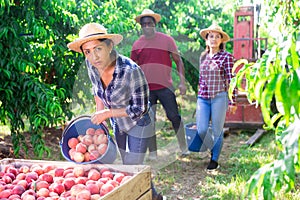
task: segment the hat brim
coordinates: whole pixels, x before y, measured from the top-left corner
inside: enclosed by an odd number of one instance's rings
[[[213,29],[206,28],[208,29],[202,29],[200,32],[201,37],[205,40],[207,39],[206,36],[208,33],[214,31],[212,32],[217,32],[221,34],[222,36],[222,42],[226,42],[230,40],[230,38],[228,34],[226,32]]]
[[[161,20],[161,16],[159,14],[153,13],[155,14],[142,14],[136,17],[135,19],[137,23],[140,23],[141,18],[144,17],[153,17],[154,18],[156,23],[160,21]]]
[[[109,39],[113,41],[114,46],[118,45],[122,40],[123,38],[123,36],[119,34],[97,34],[99,35],[95,35],[84,38],[77,39],[74,41],[67,44],[67,47],[72,50],[77,52],[82,53],[81,48],[82,45],[87,42],[92,40],[103,39]]]

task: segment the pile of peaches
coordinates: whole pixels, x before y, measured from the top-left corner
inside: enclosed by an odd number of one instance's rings
[[[85,134],[81,134],[76,137],[73,137],[68,140],[68,145],[70,149],[68,153],[69,153],[70,159],[78,163],[92,161],[97,159],[102,156],[106,152],[108,145],[108,138],[103,129],[99,128],[100,129],[88,128]]]
[[[87,200],[85,199],[93,200],[98,199],[110,192],[115,188],[127,181],[133,176],[124,172],[116,171],[106,167],[93,167],[85,168],[81,165],[69,166],[64,167],[49,165],[50,164],[44,165],[35,163],[31,165],[21,165],[19,168],[11,164],[4,166],[0,172],[0,199],[17,200],[79,200]]]

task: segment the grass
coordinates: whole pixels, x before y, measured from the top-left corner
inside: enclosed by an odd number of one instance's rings
[[[207,161],[201,160],[198,155],[194,153],[186,159],[179,159],[167,166],[157,171],[154,180],[155,185],[157,185],[160,191],[169,199],[173,199],[196,200],[200,199],[225,200],[234,200],[247,199],[243,197],[246,184],[254,172],[262,166],[271,162],[276,158],[277,149],[274,140],[274,134],[272,133],[265,134],[254,146],[250,147],[242,143],[252,135],[246,132],[242,132],[238,134],[230,135],[225,139],[230,145],[226,147],[223,158],[220,159],[221,167],[217,172],[211,173],[207,173],[203,170]],[[286,194],[283,192],[279,193],[276,199],[282,199],[293,200],[300,199],[299,184],[295,191]],[[257,199],[263,199],[261,196]]]
[[[244,143],[255,133],[256,129],[251,130],[239,130],[229,133],[229,135],[225,140],[220,159],[221,167],[218,172],[212,173],[204,172],[210,158],[201,159],[198,153],[193,153],[186,158],[179,158],[177,154],[175,159],[173,154],[169,154],[174,157],[163,160],[164,164],[151,163],[154,176],[153,181],[158,191],[171,200],[196,200],[200,199],[225,200],[233,200],[248,199],[243,197],[244,196],[247,182],[256,171],[261,167],[275,160],[277,155],[277,148],[275,144],[275,138],[274,133],[270,132],[264,134],[262,138],[250,147]],[[170,123],[166,117],[161,105],[157,106],[157,117],[156,128],[158,147],[159,149],[171,144],[176,146],[176,139]],[[183,97],[178,96],[177,100],[180,107],[180,112],[185,124],[195,121],[196,97],[192,92]],[[299,183],[293,192],[286,193],[283,191],[277,194],[276,199],[293,200],[300,199]],[[261,196],[253,199],[263,199]],[[299,176],[295,182],[299,181]]]

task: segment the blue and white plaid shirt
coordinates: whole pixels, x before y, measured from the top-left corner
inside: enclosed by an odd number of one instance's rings
[[[126,132],[136,125],[138,120],[148,111],[149,107],[148,103],[149,101],[149,91],[148,84],[145,77],[143,72],[139,66],[135,62],[130,59],[126,57],[121,55],[117,55],[115,69],[113,74],[113,78],[105,90],[101,81],[99,73],[97,69],[89,63],[89,62],[86,58],[86,63],[88,71],[89,76],[92,83],[93,94],[98,96],[102,100],[106,108],[113,109],[126,108],[126,112],[128,115],[128,117],[119,117],[111,119],[112,123],[114,122],[118,125],[118,129],[121,131]]]

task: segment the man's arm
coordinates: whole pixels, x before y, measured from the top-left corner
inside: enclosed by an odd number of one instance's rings
[[[185,76],[185,74],[184,65],[181,58],[179,54],[177,53],[172,52],[171,55],[173,59],[176,64],[177,70],[180,78],[180,82],[179,86],[180,94],[182,95],[186,94]]]

